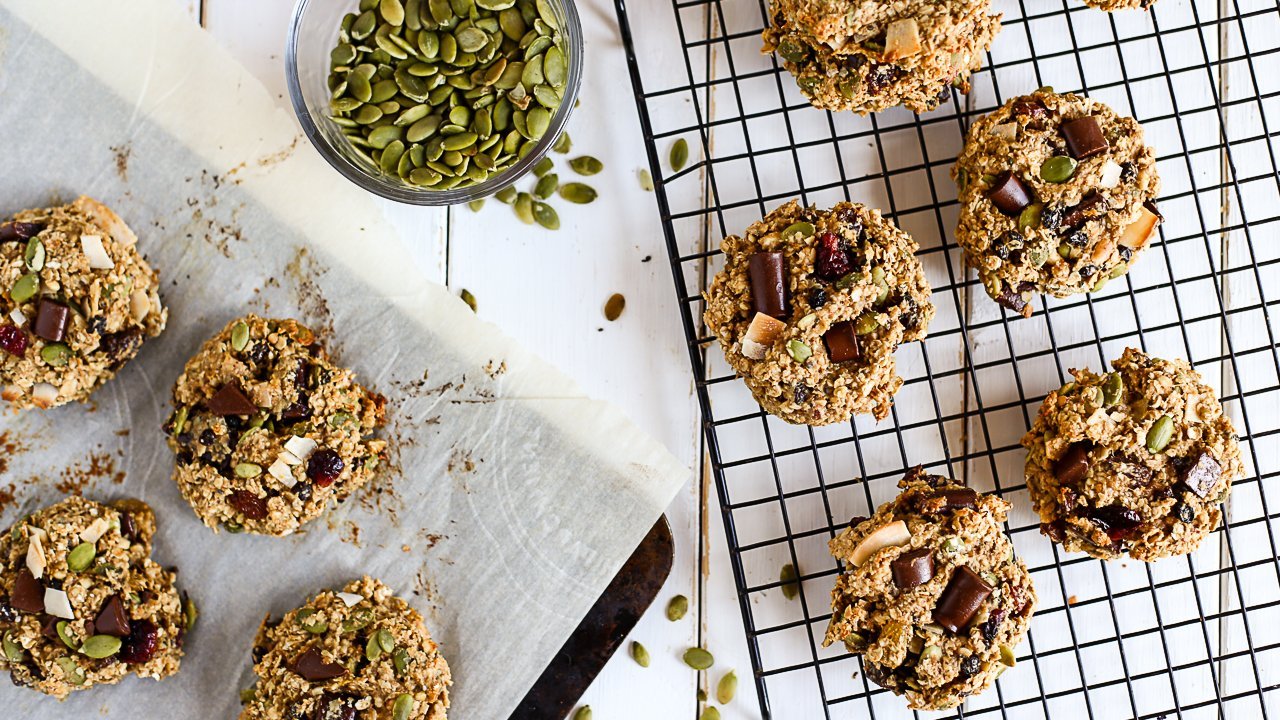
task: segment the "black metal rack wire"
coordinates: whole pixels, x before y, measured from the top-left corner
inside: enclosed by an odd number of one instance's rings
[[[910,715],[901,701],[869,682],[842,648],[821,648],[836,568],[824,545],[848,520],[890,498],[904,469],[917,463],[937,468],[1015,504],[1007,528],[1032,571],[1041,602],[1016,668],[947,717],[1280,717],[1280,610],[1276,478],[1280,473],[1280,350],[1270,312],[1280,301],[1280,108],[1280,5],[1274,0],[1159,0],[1150,12],[1103,13],[1073,0],[996,0],[1005,24],[970,92],[921,117],[896,109],[865,118],[813,110],[775,59],[758,51],[768,12],[764,0],[678,0],[656,7],[615,0],[665,233],[762,710],[764,717],[896,717]],[[727,367],[701,321],[701,292],[718,266],[718,242],[792,197],[823,206],[851,198],[880,208],[917,239],[939,312],[926,340],[897,351],[904,382],[890,420],[820,428],[788,426],[763,413]],[[1025,491],[1019,440],[1047,392],[1065,382],[1069,367],[1102,368],[1130,344],[1161,355],[1187,358],[1216,388],[1239,429],[1248,475],[1234,485],[1225,525],[1193,555],[1148,564],[1098,561],[1064,553],[1041,537]],[[1001,311],[988,299],[951,238],[957,203],[948,173],[970,121],[1011,97],[1044,85],[1092,95],[1144,124],[1163,178],[1161,237],[1129,274],[1086,296],[1040,299],[1030,319]],[[801,568],[799,600],[784,599],[776,573],[784,562]],[[665,153],[677,137],[688,140],[693,162],[672,172]]]

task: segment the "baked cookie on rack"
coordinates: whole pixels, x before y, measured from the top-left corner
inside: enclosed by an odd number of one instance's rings
[[[1002,672],[1015,664],[1017,645],[1024,639],[1037,599],[1029,573],[1002,529],[1010,504],[999,498],[978,493],[945,477],[930,475],[916,466],[899,482],[902,492],[868,519],[857,519],[829,544],[831,552],[845,567],[832,592],[833,613],[823,646],[842,641],[850,652],[861,655],[866,678],[898,695],[905,696],[911,709],[946,710],[987,689]]]
[[[764,52],[777,52],[807,98],[818,108],[864,114],[902,105],[916,112],[927,112],[950,98],[953,89],[968,93],[970,74],[978,69],[1000,26],[1000,15],[989,15],[989,0],[961,0],[957,3],[922,0],[888,3],[866,0],[773,0],[769,25],[763,33]]]
[[[61,699],[76,691],[117,683],[129,674],[160,680],[179,670],[184,639],[195,619],[194,606],[184,602],[175,585],[175,572],[164,569],[149,557],[157,523],[151,509],[140,501],[124,500],[107,505],[74,496],[20,520],[0,537],[0,669],[9,672],[16,686],[27,687]]]
[[[1109,280],[1123,275],[1154,236],[1161,218],[1155,202],[1160,187],[1154,152],[1144,144],[1142,127],[1133,119],[1121,116],[1099,101],[1045,89],[1017,98],[974,123],[952,173],[959,190],[960,210],[956,235],[970,265],[976,268],[989,295],[1003,306],[1029,317],[1031,294],[1041,292],[1060,297],[1098,290]]]
[[[48,408],[86,399],[137,354],[144,340],[160,335],[168,316],[158,296],[159,277],[137,250],[137,237],[113,211],[95,200],[83,196],[68,205],[22,211],[0,226],[0,396],[14,408]]]
[[[1154,5],[1156,0],[1083,0],[1085,4],[1091,7],[1103,10],[1110,12],[1118,10],[1131,9],[1139,9],[1148,10]]]
[[[209,527],[279,536],[291,533],[370,481],[387,445],[373,435],[385,422],[385,397],[359,386],[353,372],[332,363],[315,331],[293,320],[272,320],[250,315],[231,322],[188,361],[172,392],[175,410],[163,428],[176,457],[175,482],[198,516]]]
[[[1126,555],[1145,561],[1192,552],[1223,520],[1219,506],[1228,495],[1233,480],[1244,474],[1236,433],[1215,394],[1185,360],[1161,360],[1129,347],[1112,365],[1115,371],[1100,375],[1087,370],[1072,370],[1074,380],[1048,395],[1022,445],[1028,449],[1025,470],[1030,496],[1041,519],[1041,532],[1070,551],[1080,551],[1104,560]]]
[[[419,614],[379,581],[366,577],[345,586],[341,592],[323,591],[278,621],[265,620],[257,633],[252,653],[257,683],[248,693],[239,720],[277,720],[287,718],[346,719],[445,720],[449,703],[450,669]]]
[[[848,420],[855,413],[871,413],[879,420],[887,416],[902,379],[895,372],[894,350],[902,343],[922,339],[933,316],[929,285],[916,255],[916,242],[873,209],[845,201],[825,212],[790,201],[750,226],[742,236],[730,236],[721,243],[726,262],[707,290],[705,320],[720,342],[729,364],[741,375],[757,401],[769,412],[790,423],[820,425]]]

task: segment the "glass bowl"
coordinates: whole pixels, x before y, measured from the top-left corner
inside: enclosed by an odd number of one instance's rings
[[[582,76],[583,42],[580,20],[573,0],[545,0],[558,19],[568,70],[561,102],[546,131],[531,151],[508,168],[481,182],[449,189],[437,190],[414,185],[394,175],[384,174],[369,158],[358,152],[330,116],[330,93],[327,82],[330,71],[330,53],[338,43],[338,35],[344,14],[358,11],[359,0],[298,0],[294,9],[286,45],[286,79],[293,108],[305,134],[324,159],[340,173],[365,190],[395,201],[411,204],[437,206],[454,205],[489,196],[520,178],[548,153],[562,132],[575,106]]]

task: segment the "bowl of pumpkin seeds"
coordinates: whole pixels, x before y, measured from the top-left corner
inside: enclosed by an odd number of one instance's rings
[[[554,145],[575,105],[581,80],[583,47],[581,26],[573,0],[297,0],[286,47],[287,80],[292,104],[305,134],[329,164],[364,189],[395,201],[421,205],[454,205],[486,197],[507,186],[534,167]]]

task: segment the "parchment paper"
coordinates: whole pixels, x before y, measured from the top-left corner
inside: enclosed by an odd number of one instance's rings
[[[508,341],[443,289],[420,279],[372,200],[327,167],[265,90],[168,0],[75,2],[0,0],[0,214],[91,194],[115,209],[140,235],[140,248],[161,273],[170,326],[86,405],[0,418],[0,526],[75,491],[96,499],[139,496],[157,509],[160,525],[154,558],[180,569],[179,581],[202,609],[178,676],[159,682],[134,678],[58,701],[6,684],[0,693],[4,717],[61,720],[69,717],[232,718],[239,712],[238,691],[252,682],[249,647],[260,619],[296,607],[307,595],[364,573],[380,577],[423,612],[456,678],[450,717],[466,720],[506,718],[687,477],[689,471],[605,404],[585,399],[571,382]],[[213,533],[198,522],[170,479],[173,459],[158,428],[170,411],[169,391],[188,355],[228,320],[249,310],[301,319],[327,332],[331,352],[389,398],[394,470],[305,532],[285,539]]]

